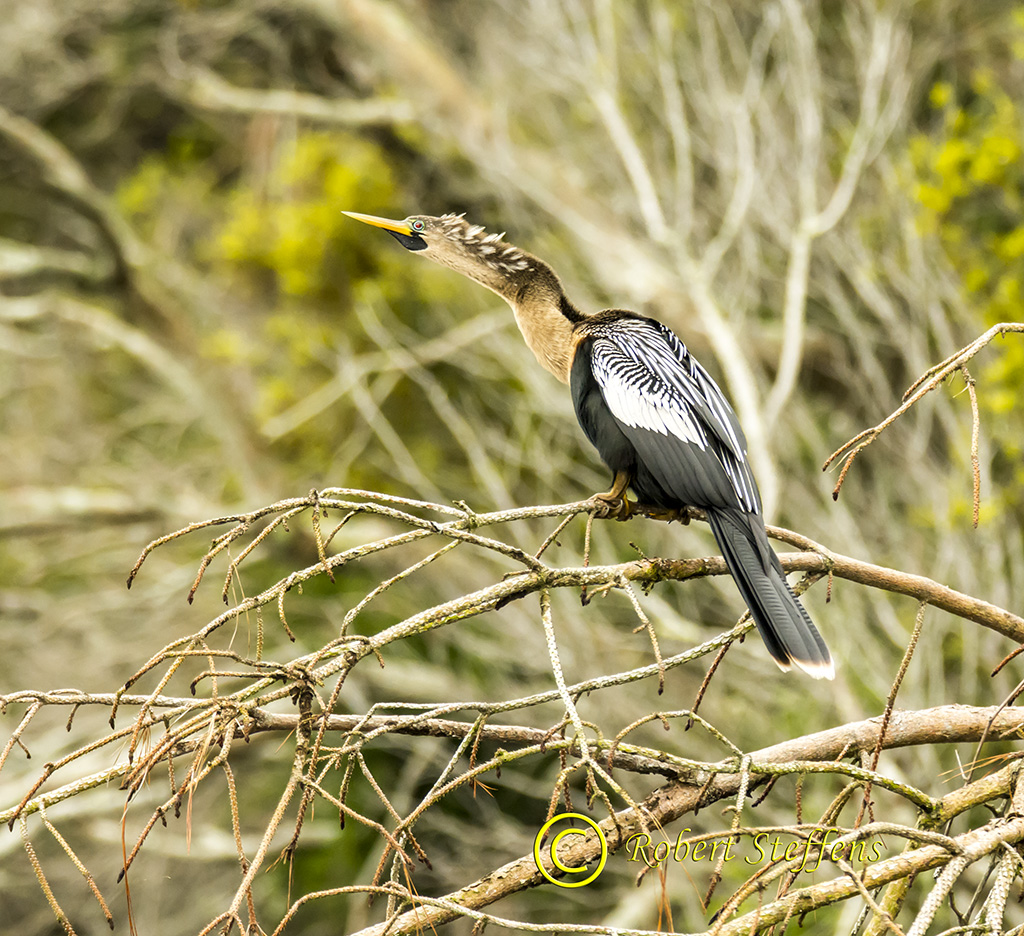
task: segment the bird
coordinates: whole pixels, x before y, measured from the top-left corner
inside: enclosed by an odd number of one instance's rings
[[[570,388],[576,415],[582,430],[614,477],[609,491],[594,496],[623,520],[631,510],[626,491],[631,488],[638,502],[669,512],[688,507],[702,508],[727,565],[770,656],[782,670],[798,669],[815,678],[834,679],[834,663],[826,644],[786,580],[782,566],[767,537],[759,491],[747,455],[747,443],[737,417],[720,388],[673,331],[657,320],[623,308],[584,313],[569,300],[556,273],[547,263],[455,213],[438,216],[414,215],[399,221],[348,211],[346,216],[386,231],[408,250],[451,269],[494,292],[508,303],[528,347],[543,367]]]

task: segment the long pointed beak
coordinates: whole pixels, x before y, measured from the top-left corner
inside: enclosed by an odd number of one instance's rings
[[[408,236],[415,235],[410,226],[404,221],[391,220],[374,216],[346,211],[341,212],[347,216],[367,224],[381,228],[385,230],[402,234]]]

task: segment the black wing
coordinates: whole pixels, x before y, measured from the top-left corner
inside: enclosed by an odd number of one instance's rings
[[[635,448],[639,461],[664,491],[683,504],[701,507],[737,508],[759,515],[761,510],[759,493],[746,456],[746,441],[734,412],[715,382],[692,356],[677,336],[661,323],[645,318],[622,318],[587,329],[593,338],[590,348],[590,367],[606,404],[624,435]]]

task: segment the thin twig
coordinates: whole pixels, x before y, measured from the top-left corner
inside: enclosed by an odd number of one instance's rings
[[[1024,323],[1005,322],[993,326],[972,342],[926,372],[911,385],[904,395],[902,404],[879,424],[863,431],[842,445],[825,460],[821,470],[826,470],[840,458],[845,456],[845,460],[832,496],[837,499],[844,480],[856,456],[925,395],[940,385],[949,375],[958,370],[966,373],[963,366],[996,337],[1011,332],[1024,332]],[[971,395],[973,424],[972,439],[977,430],[978,423],[975,394],[968,377],[969,389]]]

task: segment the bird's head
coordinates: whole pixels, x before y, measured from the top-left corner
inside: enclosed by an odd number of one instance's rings
[[[508,298],[511,290],[518,289],[523,279],[543,265],[537,259],[502,240],[504,234],[488,234],[483,227],[468,223],[462,215],[450,214],[439,216],[415,215],[399,221],[346,211],[346,215],[362,222],[385,230],[407,249],[456,271]]]
[[[470,224],[461,215],[447,214],[437,217],[416,214],[400,221],[344,211],[349,217],[387,231],[407,249],[454,270],[495,292],[511,306],[526,341],[541,363],[561,381],[568,382],[573,347],[572,325],[583,316],[566,297],[557,276],[547,264],[530,254],[502,241],[503,234],[488,234],[481,226]]]

